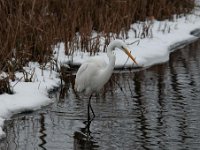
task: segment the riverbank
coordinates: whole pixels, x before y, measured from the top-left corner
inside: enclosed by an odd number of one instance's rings
[[[141,25],[149,24],[148,21],[142,24],[133,24],[128,34],[129,39],[124,40],[128,45],[132,55],[136,57],[136,61],[138,62],[139,66],[135,66],[131,61],[127,61],[127,57],[120,51],[116,51],[116,68],[127,67],[135,68],[140,67],[147,67],[156,64],[165,62],[169,60],[169,55],[172,49],[176,48],[182,45],[190,43],[198,38],[195,33],[199,32],[200,22],[199,11],[195,11],[194,14],[187,15],[180,18],[176,18],[172,21],[167,20],[165,21],[161,21],[151,20],[151,36],[141,39],[135,37],[135,31],[132,29],[136,29],[139,34]],[[4,120],[10,118],[14,114],[25,111],[32,111],[40,108],[45,105],[47,105],[53,101],[48,96],[48,91],[55,87],[59,86],[60,82],[59,73],[53,70],[50,62],[46,67],[41,69],[41,67],[38,63],[34,63],[30,62],[28,66],[24,68],[28,72],[27,76],[32,79],[32,82],[25,82],[24,75],[23,73],[16,73],[16,78],[18,78],[14,82],[10,81],[11,87],[13,88],[14,94],[4,94],[0,95],[0,138],[6,136],[2,129]],[[58,61],[58,66],[66,64],[75,65],[79,65],[91,56],[89,53],[85,53],[78,51],[73,54],[73,56],[66,56],[64,50],[64,44],[60,42],[54,51],[54,58]],[[102,45],[96,57],[99,57],[103,59],[108,62],[107,56],[103,51],[103,44],[105,40],[103,38],[101,41]],[[139,44],[131,44],[139,39]]]

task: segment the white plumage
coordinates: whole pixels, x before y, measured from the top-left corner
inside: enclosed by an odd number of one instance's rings
[[[114,68],[115,64],[115,54],[111,51],[115,50],[116,47],[122,50],[136,63],[135,59],[133,57],[129,52],[126,45],[123,41],[119,40],[113,40],[109,45],[107,49],[107,54],[109,59],[109,63],[108,64],[103,60],[95,58],[91,58],[89,59],[81,65],[76,75],[75,84],[75,89],[79,92],[84,92],[89,95],[90,95],[95,92],[98,92],[110,78]]]
[[[110,78],[112,74],[115,64],[115,62],[116,58],[114,53],[112,52],[116,49],[114,48],[118,48],[122,50],[137,64],[134,58],[130,53],[128,50],[127,46],[123,41],[119,40],[114,40],[108,45],[107,50],[107,55],[109,59],[109,63],[108,64],[103,60],[95,58],[91,58],[82,64],[78,70],[75,81],[75,90],[79,92],[84,92],[89,95],[90,95],[88,106],[88,127],[93,119],[95,117],[94,112],[91,106],[90,102],[92,95],[94,92],[98,92]],[[91,120],[90,117],[90,112],[89,110],[90,108],[93,114],[93,118]]]
[[[76,75],[75,85],[75,89],[79,92],[83,92],[88,95],[93,94],[91,93],[96,92],[100,90],[105,83],[105,78],[101,78],[104,76],[104,70],[106,66],[107,65],[105,61],[98,59],[90,58],[92,59],[90,59],[82,64],[78,71]],[[101,82],[99,82],[99,79],[101,79]]]

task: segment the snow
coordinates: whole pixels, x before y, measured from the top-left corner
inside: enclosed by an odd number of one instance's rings
[[[128,46],[131,53],[135,58],[136,56],[136,60],[139,65],[139,67],[145,67],[153,65],[159,63],[165,62],[169,60],[169,56],[170,52],[171,52],[170,47],[172,47],[178,43],[189,43],[193,41],[198,38],[196,36],[189,34],[195,29],[200,28],[200,22],[199,17],[191,15],[191,16],[187,18],[183,17],[173,22],[165,21],[154,21],[152,30],[153,36],[152,38],[145,38],[143,39],[135,38],[135,34],[132,29],[129,32],[129,37],[125,42]],[[73,64],[79,65],[89,58],[90,53],[84,53],[79,51],[74,53],[73,57],[71,57],[71,56],[66,59],[62,58],[62,56],[67,57],[64,55],[61,56],[60,60],[64,60],[69,62]],[[128,67],[138,67],[130,60],[127,61],[127,55],[125,55],[122,51],[118,50],[115,51],[116,55],[116,64],[115,68],[119,68],[125,65]],[[103,49],[100,49],[100,51],[96,57],[103,59],[108,63],[108,59],[106,53],[102,53]],[[129,44],[131,43],[138,40],[140,41],[139,45],[135,44],[131,45]],[[134,24],[130,27],[136,29],[137,29],[138,24]],[[104,39],[102,39],[101,43],[104,43]],[[166,30],[164,34],[163,32],[164,28]],[[169,27],[170,29],[169,34],[168,31]],[[62,51],[61,48],[60,51]]]
[[[142,25],[137,23],[132,25],[128,34],[129,38],[124,41],[128,44],[129,49],[131,53],[136,59],[140,67],[145,67],[150,66],[156,64],[165,62],[169,60],[169,55],[173,48],[186,43],[190,43],[198,38],[190,33],[196,29],[200,29],[200,19],[198,10],[194,10],[194,14],[191,14],[173,21],[159,21],[153,20],[151,28],[153,34],[151,37],[142,39],[136,38],[134,33],[133,28],[139,31]],[[25,111],[30,111],[38,109],[45,105],[53,102],[53,100],[48,97],[48,91],[54,87],[59,86],[60,82],[59,76],[58,72],[51,70],[51,64],[47,64],[42,70],[41,67],[37,62],[30,62],[24,69],[27,73],[29,79],[33,73],[32,82],[25,82],[24,76],[22,72],[18,72],[15,74],[17,78],[15,82],[9,81],[15,94],[4,94],[0,95],[0,138],[6,136],[2,129],[5,120],[10,118],[14,114]],[[74,56],[66,56],[64,52],[64,43],[58,43],[54,50],[54,59],[57,60],[58,70],[60,67],[60,65],[67,65],[69,62],[73,64],[80,64],[90,57],[88,53],[84,53],[79,50],[72,55]],[[131,60],[127,59],[127,57],[121,50],[115,51],[116,57],[116,69],[125,65],[128,66],[137,67]],[[103,59],[108,62],[107,54],[102,52],[104,41],[102,37],[102,45],[100,51],[96,57]],[[0,72],[0,79],[7,77],[4,72]],[[136,43],[132,44],[131,43],[137,40],[141,41],[138,46]],[[196,2],[200,5],[200,0]],[[143,22],[143,23],[149,24],[148,20],[147,22]]]
[[[1,102],[0,109],[0,137],[4,137],[5,133],[2,131],[3,123],[5,119],[9,119],[13,114],[25,111],[30,111],[38,109],[45,105],[46,105],[52,102],[52,101],[53,100],[48,97],[48,92],[51,88],[59,86],[60,82],[59,78],[58,77],[58,73],[50,70],[51,69],[46,68],[46,69],[42,71],[39,64],[37,63],[30,62],[28,66],[28,67],[23,68],[28,72],[32,73],[35,69],[34,74],[32,80],[34,82],[24,82],[23,73],[17,72],[19,73],[16,73],[17,80],[13,82],[10,82],[12,87],[13,87],[14,92],[15,93],[11,95],[9,94],[4,94],[0,95],[0,104]],[[29,77],[30,79],[30,74]]]

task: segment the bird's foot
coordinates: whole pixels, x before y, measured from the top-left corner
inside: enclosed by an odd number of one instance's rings
[[[86,125],[88,124],[88,121],[86,121],[82,122]]]
[[[91,136],[89,135],[91,134],[90,127],[91,121],[85,121],[83,122],[85,125],[85,127],[83,131],[85,134],[88,140],[89,139],[90,139]]]
[[[88,121],[87,119],[87,121],[83,121],[83,122],[87,127],[88,123],[90,125],[93,120],[93,118]]]

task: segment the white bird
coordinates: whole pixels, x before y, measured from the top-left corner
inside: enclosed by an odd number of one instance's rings
[[[117,39],[115,40],[114,40],[108,45],[107,50],[107,55],[109,59],[109,63],[107,64],[104,60],[100,60],[95,58],[91,58],[82,64],[78,70],[76,75],[75,82],[75,90],[78,92],[83,92],[88,95],[90,95],[88,105],[88,122],[87,120],[88,126],[90,126],[91,121],[94,119],[95,115],[91,105],[91,100],[92,94],[97,92],[107,83],[111,76],[114,69],[116,57],[113,51],[117,48],[121,49],[124,52],[132,59],[135,64],[137,64],[137,63],[134,58],[130,53],[127,47],[127,45],[121,40]],[[90,110],[91,110],[93,114],[93,118],[90,118]]]

